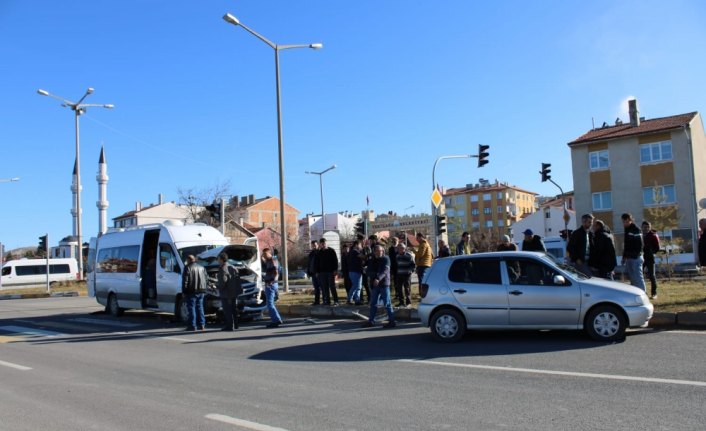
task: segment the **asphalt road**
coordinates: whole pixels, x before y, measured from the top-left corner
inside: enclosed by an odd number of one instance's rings
[[[433,342],[428,331],[413,322],[394,329],[360,329],[358,322],[340,320],[309,323],[297,318],[276,329],[265,329],[263,321],[244,324],[238,332],[226,333],[213,329],[203,333],[185,333],[165,315],[131,311],[118,320],[103,314],[90,297],[0,301],[0,430],[517,430],[600,430],[604,429],[703,430],[706,416],[706,331],[630,331],[625,343],[598,344],[575,332],[506,332],[469,334],[460,344],[446,345]]]

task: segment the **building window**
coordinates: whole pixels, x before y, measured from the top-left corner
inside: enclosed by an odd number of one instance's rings
[[[464,204],[464,198],[466,198],[462,195],[458,195],[460,196],[456,196],[456,203],[457,205],[461,205]]]
[[[478,222],[472,222],[472,228],[474,229],[478,229],[480,225],[480,223]]]
[[[491,214],[491,208],[487,207],[486,206],[483,210],[484,214],[489,215],[487,214]]]
[[[497,227],[505,227],[506,223],[505,224],[505,220],[497,220]]]
[[[502,200],[503,198],[503,192],[497,192],[496,198],[499,200]]]
[[[471,214],[474,216],[480,215],[479,214],[479,209],[477,208],[472,208]]]
[[[493,222],[492,220],[488,220],[484,223],[486,224],[486,228],[492,228],[493,226]]]
[[[589,154],[590,170],[594,170],[607,169],[610,167],[609,154],[608,150],[602,150],[600,151],[590,152]]]
[[[601,192],[592,194],[593,210],[595,211],[604,210],[608,210],[612,208],[612,192]]]
[[[455,210],[452,208],[448,208],[446,211],[446,215],[449,217],[455,217]]]
[[[650,163],[662,161],[672,160],[672,145],[671,141],[664,141],[660,142],[640,145],[640,163]]]
[[[551,219],[551,211],[546,211],[545,214],[545,218],[549,219],[550,217]]]
[[[655,186],[643,188],[643,204],[646,206],[673,204],[676,202],[675,190],[674,185],[665,185],[663,186]]]
[[[471,195],[471,202],[478,202],[478,195]]]
[[[460,209],[462,210],[457,210],[456,212],[456,216],[459,217],[464,217],[466,216],[465,211],[465,210]]]
[[[483,199],[484,201],[488,201],[491,200],[491,194],[489,193],[484,193],[483,195]]]
[[[503,207],[504,206],[501,205],[497,206],[497,212],[498,214],[502,214],[503,212]]]

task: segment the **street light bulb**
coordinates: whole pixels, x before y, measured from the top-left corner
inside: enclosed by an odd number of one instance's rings
[[[338,167],[337,166],[336,164],[333,164],[330,169],[334,169]]]
[[[92,94],[94,92],[94,88],[88,88],[86,92],[86,94]]]
[[[109,109],[113,109],[114,107],[114,105],[112,104],[104,104],[103,107]]]
[[[37,93],[44,96],[49,96],[49,93],[47,91],[40,89],[39,90],[38,88]]]
[[[240,24],[238,19],[233,15],[229,13],[226,13],[223,17],[223,18],[225,21],[234,25],[238,25]]]
[[[321,43],[314,43],[309,45],[309,48],[317,50],[323,48],[323,44]]]

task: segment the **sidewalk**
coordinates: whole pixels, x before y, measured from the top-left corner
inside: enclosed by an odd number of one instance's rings
[[[327,318],[345,318],[363,320],[367,318],[369,311],[369,306],[354,306],[342,305],[333,307],[329,306],[293,305],[277,305],[278,310],[283,316],[294,317]],[[670,328],[693,329],[706,329],[706,312],[655,312],[649,323],[649,327],[664,329]],[[83,293],[74,292],[57,292],[53,293],[0,295],[0,300],[60,297],[87,296]],[[395,308],[395,318],[400,321],[419,322],[417,309]],[[379,311],[384,310],[380,306]]]

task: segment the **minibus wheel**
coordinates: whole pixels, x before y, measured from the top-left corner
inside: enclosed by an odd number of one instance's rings
[[[124,309],[120,308],[117,297],[114,293],[110,293],[106,306],[106,312],[110,314],[111,316],[116,317],[120,317],[123,313]]]

